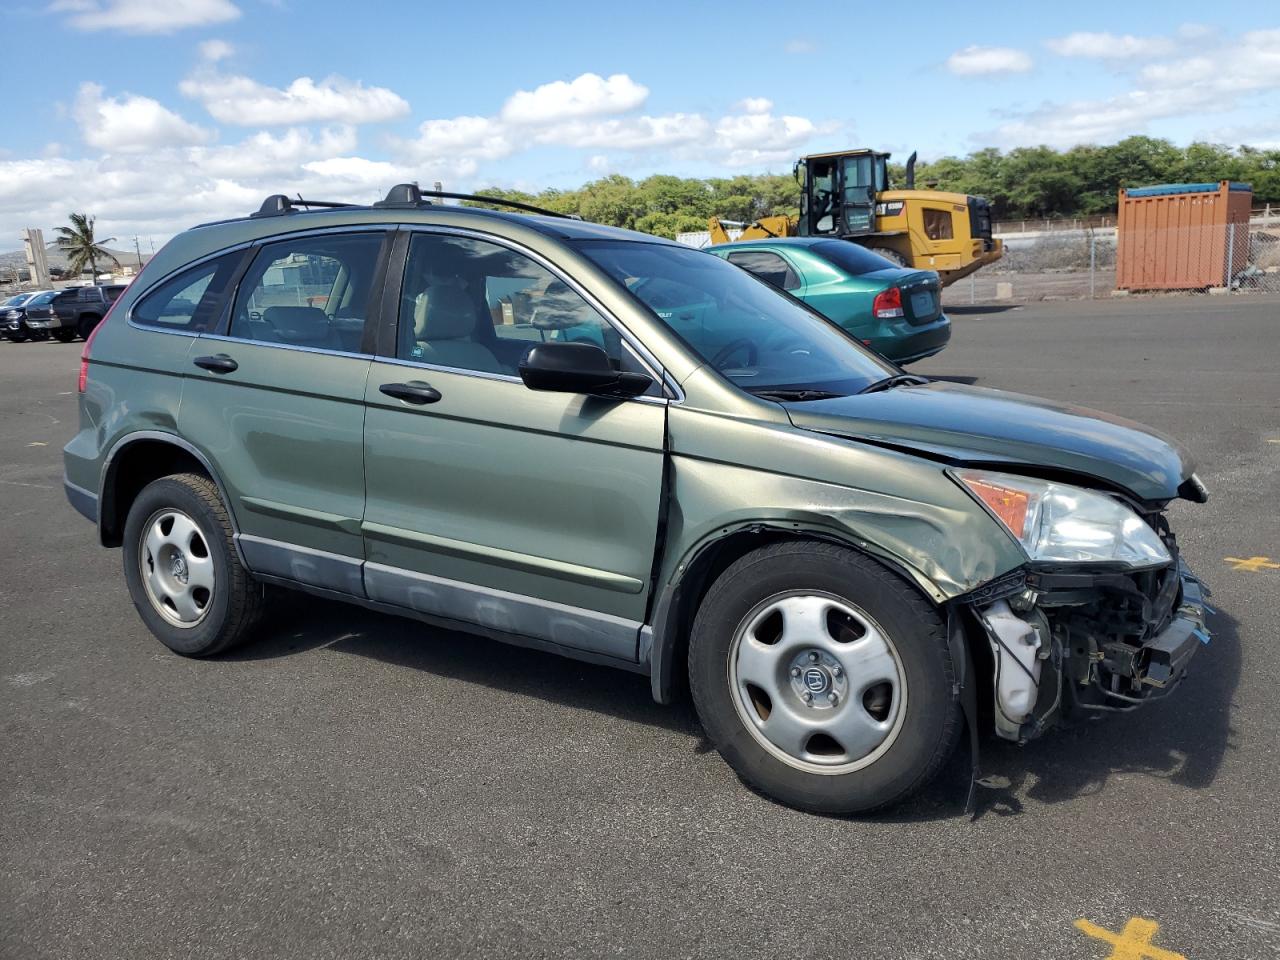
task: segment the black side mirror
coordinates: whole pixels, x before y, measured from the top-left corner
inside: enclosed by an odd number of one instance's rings
[[[526,355],[519,365],[519,373],[526,386],[533,390],[590,394],[619,397],[633,397],[644,393],[654,381],[644,374],[618,371],[614,369],[605,351],[594,344],[575,342],[547,342],[535,345]]]

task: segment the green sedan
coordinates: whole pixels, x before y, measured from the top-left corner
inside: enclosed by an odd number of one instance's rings
[[[827,238],[799,237],[721,244],[707,251],[739,266],[810,305],[882,356],[902,365],[939,353],[949,342],[952,325],[941,309],[941,289],[937,273],[903,268],[854,243]]]

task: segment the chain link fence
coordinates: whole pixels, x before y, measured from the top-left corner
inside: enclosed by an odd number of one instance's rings
[[[1225,227],[1162,231],[1130,242],[1134,248],[1119,251],[1115,229],[1060,230],[1023,235],[1003,235],[1005,250],[1003,258],[947,289],[947,302],[953,304],[998,300],[1035,301],[1110,297],[1118,288],[1135,292],[1280,292],[1280,215],[1271,222],[1253,222],[1230,229]]]

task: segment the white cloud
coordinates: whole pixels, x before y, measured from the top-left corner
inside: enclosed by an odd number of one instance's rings
[[[811,40],[804,38],[791,38],[784,45],[784,50],[787,54],[796,55],[808,54],[814,52],[817,48],[816,44]]]
[[[947,67],[954,75],[986,75],[1006,73],[1023,73],[1029,71],[1033,65],[1031,57],[1023,51],[1005,47],[984,47],[972,45],[952,54],[946,61]]]
[[[1108,142],[1147,130],[1152,122],[1201,114],[1213,118],[1237,107],[1244,96],[1280,90],[1280,29],[1252,31],[1214,46],[1203,47],[1194,57],[1151,63],[1139,71],[1133,88],[1110,97],[1049,103],[1014,116],[995,130],[975,138],[984,144],[1005,147],[1042,144],[1065,147],[1081,143]]]
[[[627,151],[637,151],[667,147],[688,143],[707,137],[712,126],[699,114],[673,114],[657,117],[645,116],[621,118],[589,122],[574,122],[556,125],[534,135],[537,143],[577,148],[608,148]]]
[[[426,120],[419,127],[419,136],[413,141],[392,141],[400,152],[418,160],[436,160],[451,157],[495,159],[509,155],[515,148],[504,125],[499,120],[478,116],[462,116],[449,119]]]
[[[353,124],[378,122],[397,118],[409,113],[409,104],[393,91],[382,87],[369,87],[333,75],[318,82],[309,77],[299,77],[283,89],[270,87],[245,76],[224,74],[205,68],[182,81],[179,88],[184,95],[202,102],[212,116],[223,123],[247,126],[295,125],[316,122],[337,122]]]
[[[1105,32],[1075,32],[1066,36],[1046,41],[1046,46],[1059,56],[1113,60],[1143,59],[1166,55],[1175,49],[1175,42],[1165,37],[1141,37],[1130,34],[1118,35]]]
[[[72,111],[96,155],[75,159],[50,153],[39,159],[0,158],[0,237],[29,225],[46,227],[63,222],[71,209],[92,212],[107,235],[163,238],[199,222],[248,214],[272,193],[361,202],[380,199],[395,182],[442,180],[450,189],[465,190],[502,178],[502,171],[482,166],[536,148],[579,150],[577,162],[594,176],[641,167],[667,169],[675,163],[705,169],[758,168],[792,160],[804,142],[833,128],[808,118],[776,113],[773,103],[764,97],[746,98],[723,115],[692,112],[649,115],[638,113],[647,90],[624,75],[548,84],[516,94],[492,114],[424,120],[410,139],[384,138],[387,156],[360,150],[357,122],[408,109],[395,94],[339,80],[314,81],[304,78],[278,90],[245,77],[224,75],[214,67],[229,51],[212,41],[200,51],[205,63],[182,84],[183,93],[209,105],[210,112],[237,124],[265,126],[232,142],[215,142],[213,134],[149,98],[129,95],[107,97],[98,85],[87,84]],[[369,92],[390,94],[390,107],[360,99]]]
[[[639,107],[648,96],[648,88],[635,82],[626,74],[614,74],[606,78],[593,73],[585,73],[570,81],[557,81],[541,85],[531,91],[518,91],[509,98],[501,110],[501,118],[511,124],[544,124],[584,117],[622,113]]]
[[[125,94],[122,98],[103,97],[103,88],[98,84],[87,82],[81,84],[72,112],[86,143],[106,152],[136,152],[177,145],[203,143],[212,139],[211,132],[189,122],[151,98]]]
[[[235,144],[191,150],[186,154],[191,166],[203,175],[232,178],[289,177],[301,164],[355,152],[357,144],[355,127],[339,125],[322,129],[318,136],[308,129],[291,127],[277,136],[262,130]]]
[[[239,8],[229,0],[55,0],[49,7],[50,12],[65,14],[71,25],[85,31],[116,30],[129,33],[152,34],[170,33],[181,29],[226,22],[236,19],[241,15]]]
[[[765,114],[772,110],[773,102],[766,98],[749,98],[744,99],[737,105],[739,109],[748,114]]]
[[[227,41],[212,39],[199,44],[199,52],[202,59],[212,64],[233,55],[235,49]]]
[[[797,148],[820,132],[828,132],[835,128],[829,125],[819,126],[807,118],[789,115],[775,116],[769,111],[724,116],[715,124],[715,145],[727,166],[738,168],[769,166],[795,158]]]

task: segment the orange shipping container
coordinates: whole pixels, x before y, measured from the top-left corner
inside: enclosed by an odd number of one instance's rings
[[[1163,290],[1229,286],[1231,278],[1247,266],[1252,190],[1249,184],[1222,181],[1217,184],[1176,184],[1120,190],[1117,244],[1117,288],[1132,290]]]

